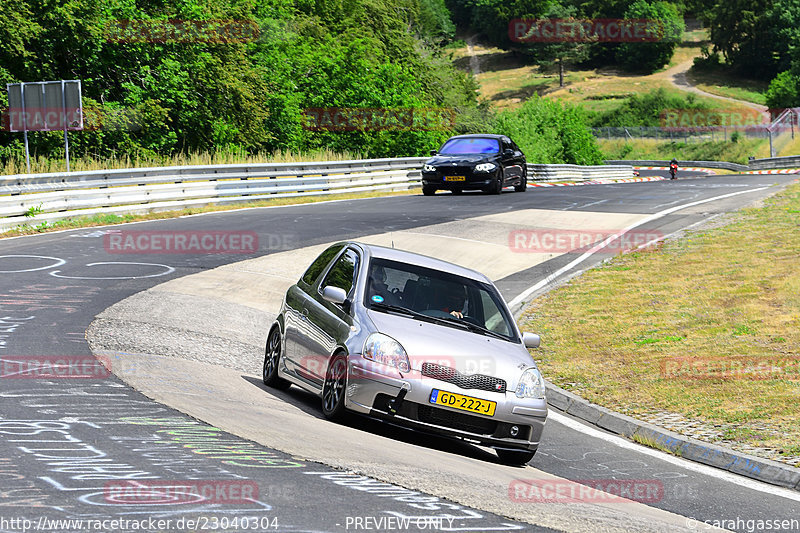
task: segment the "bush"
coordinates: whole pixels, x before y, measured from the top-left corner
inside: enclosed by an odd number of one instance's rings
[[[496,122],[495,131],[509,136],[523,149],[529,163],[544,164],[572,164],[589,165],[602,164],[603,157],[595,139],[588,130],[587,120],[581,108],[555,100],[543,99],[535,95],[520,108],[499,113]]]
[[[593,116],[592,125],[596,127],[661,126],[663,111],[670,109],[708,109],[708,105],[702,102],[698,102],[693,94],[684,95],[680,93],[669,92],[662,88],[640,95],[635,94],[626,99],[618,108]]]
[[[793,107],[800,105],[800,77],[789,71],[784,71],[771,81],[766,96],[766,103],[769,108],[774,109]]]

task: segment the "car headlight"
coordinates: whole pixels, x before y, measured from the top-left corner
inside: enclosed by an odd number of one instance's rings
[[[495,169],[497,166],[493,163],[483,163],[476,165],[474,169],[477,172],[489,172]]]
[[[517,398],[545,399],[545,389],[544,380],[541,374],[537,368],[528,368],[523,373],[519,381],[516,391]]]
[[[363,358],[379,363],[394,367],[403,372],[407,372],[411,369],[408,357],[403,347],[394,339],[386,335],[379,333],[373,333],[366,340],[362,354]]]
[[[423,171],[426,172],[434,172],[436,171],[436,167],[432,166],[434,165],[425,164],[423,167]]]

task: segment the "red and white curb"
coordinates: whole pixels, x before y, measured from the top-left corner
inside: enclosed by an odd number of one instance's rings
[[[696,172],[701,172],[706,174],[715,175],[717,174],[715,170],[707,168],[699,167],[679,167],[679,171]],[[634,169],[639,170],[669,170],[669,167],[657,166],[635,166]]]
[[[577,182],[544,183],[529,183],[528,186],[537,187],[549,187],[572,186],[618,183],[641,182],[658,181],[665,180],[666,178],[658,176],[651,177],[639,177],[631,178],[609,179],[600,179]]]
[[[786,169],[764,170],[748,171],[744,174],[796,174],[800,173],[800,169],[794,168],[796,169]]]

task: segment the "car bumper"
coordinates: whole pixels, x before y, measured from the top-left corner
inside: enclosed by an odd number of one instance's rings
[[[346,398],[346,407],[351,410],[424,431],[455,437],[483,445],[498,448],[535,451],[538,447],[547,416],[547,405],[545,400],[521,400],[512,392],[501,393],[472,389],[462,389],[450,383],[427,377],[413,371],[407,375],[391,376],[377,372],[363,363],[361,358],[351,358],[349,365],[349,377]],[[429,403],[432,389],[444,391],[496,402],[495,416],[489,417]]]
[[[445,181],[443,176],[436,173],[422,173],[422,185],[426,187],[434,187],[438,189],[447,190],[459,189],[463,190],[470,189],[483,189],[489,187],[495,179],[495,173],[486,173],[465,175],[465,181]]]

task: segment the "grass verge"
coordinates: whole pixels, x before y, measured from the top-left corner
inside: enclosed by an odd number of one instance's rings
[[[656,440],[645,437],[638,434],[631,435],[631,440],[640,444],[678,457],[682,456],[680,449],[676,450],[673,450],[656,441]]]
[[[600,405],[644,419],[671,413],[720,431],[708,440],[772,450],[785,457],[800,455],[800,412],[796,406],[800,391],[800,279],[797,268],[800,258],[800,184],[793,184],[756,208],[748,208],[728,216],[724,225],[663,243],[659,247],[620,256],[536,300],[521,318],[525,330],[542,333],[543,347],[538,354],[544,374],[556,384]]]
[[[636,139],[632,140],[614,139],[598,139],[599,146],[607,159],[651,159],[668,160],[674,157],[680,160],[724,161],[747,164],[749,155],[758,158],[769,157],[769,142],[765,139],[742,139],[735,143],[722,141],[694,142],[666,142],[653,139]]]
[[[396,196],[414,194],[417,190],[390,192],[378,191],[320,196],[285,198],[280,198],[224,205],[210,205],[202,207],[168,211],[162,211],[140,214],[100,214],[88,216],[77,216],[49,223],[43,223],[36,225],[25,224],[0,233],[0,238],[12,237],[72,229],[121,224],[140,221],[166,219],[196,214],[226,211],[257,207],[306,204],[334,200],[343,200],[367,198]]]
[[[763,80],[750,80],[739,77],[733,74],[730,68],[722,65],[711,67],[699,68],[695,66],[688,71],[687,76],[688,80],[699,89],[715,95],[742,100],[766,106],[766,93],[769,83]]]

